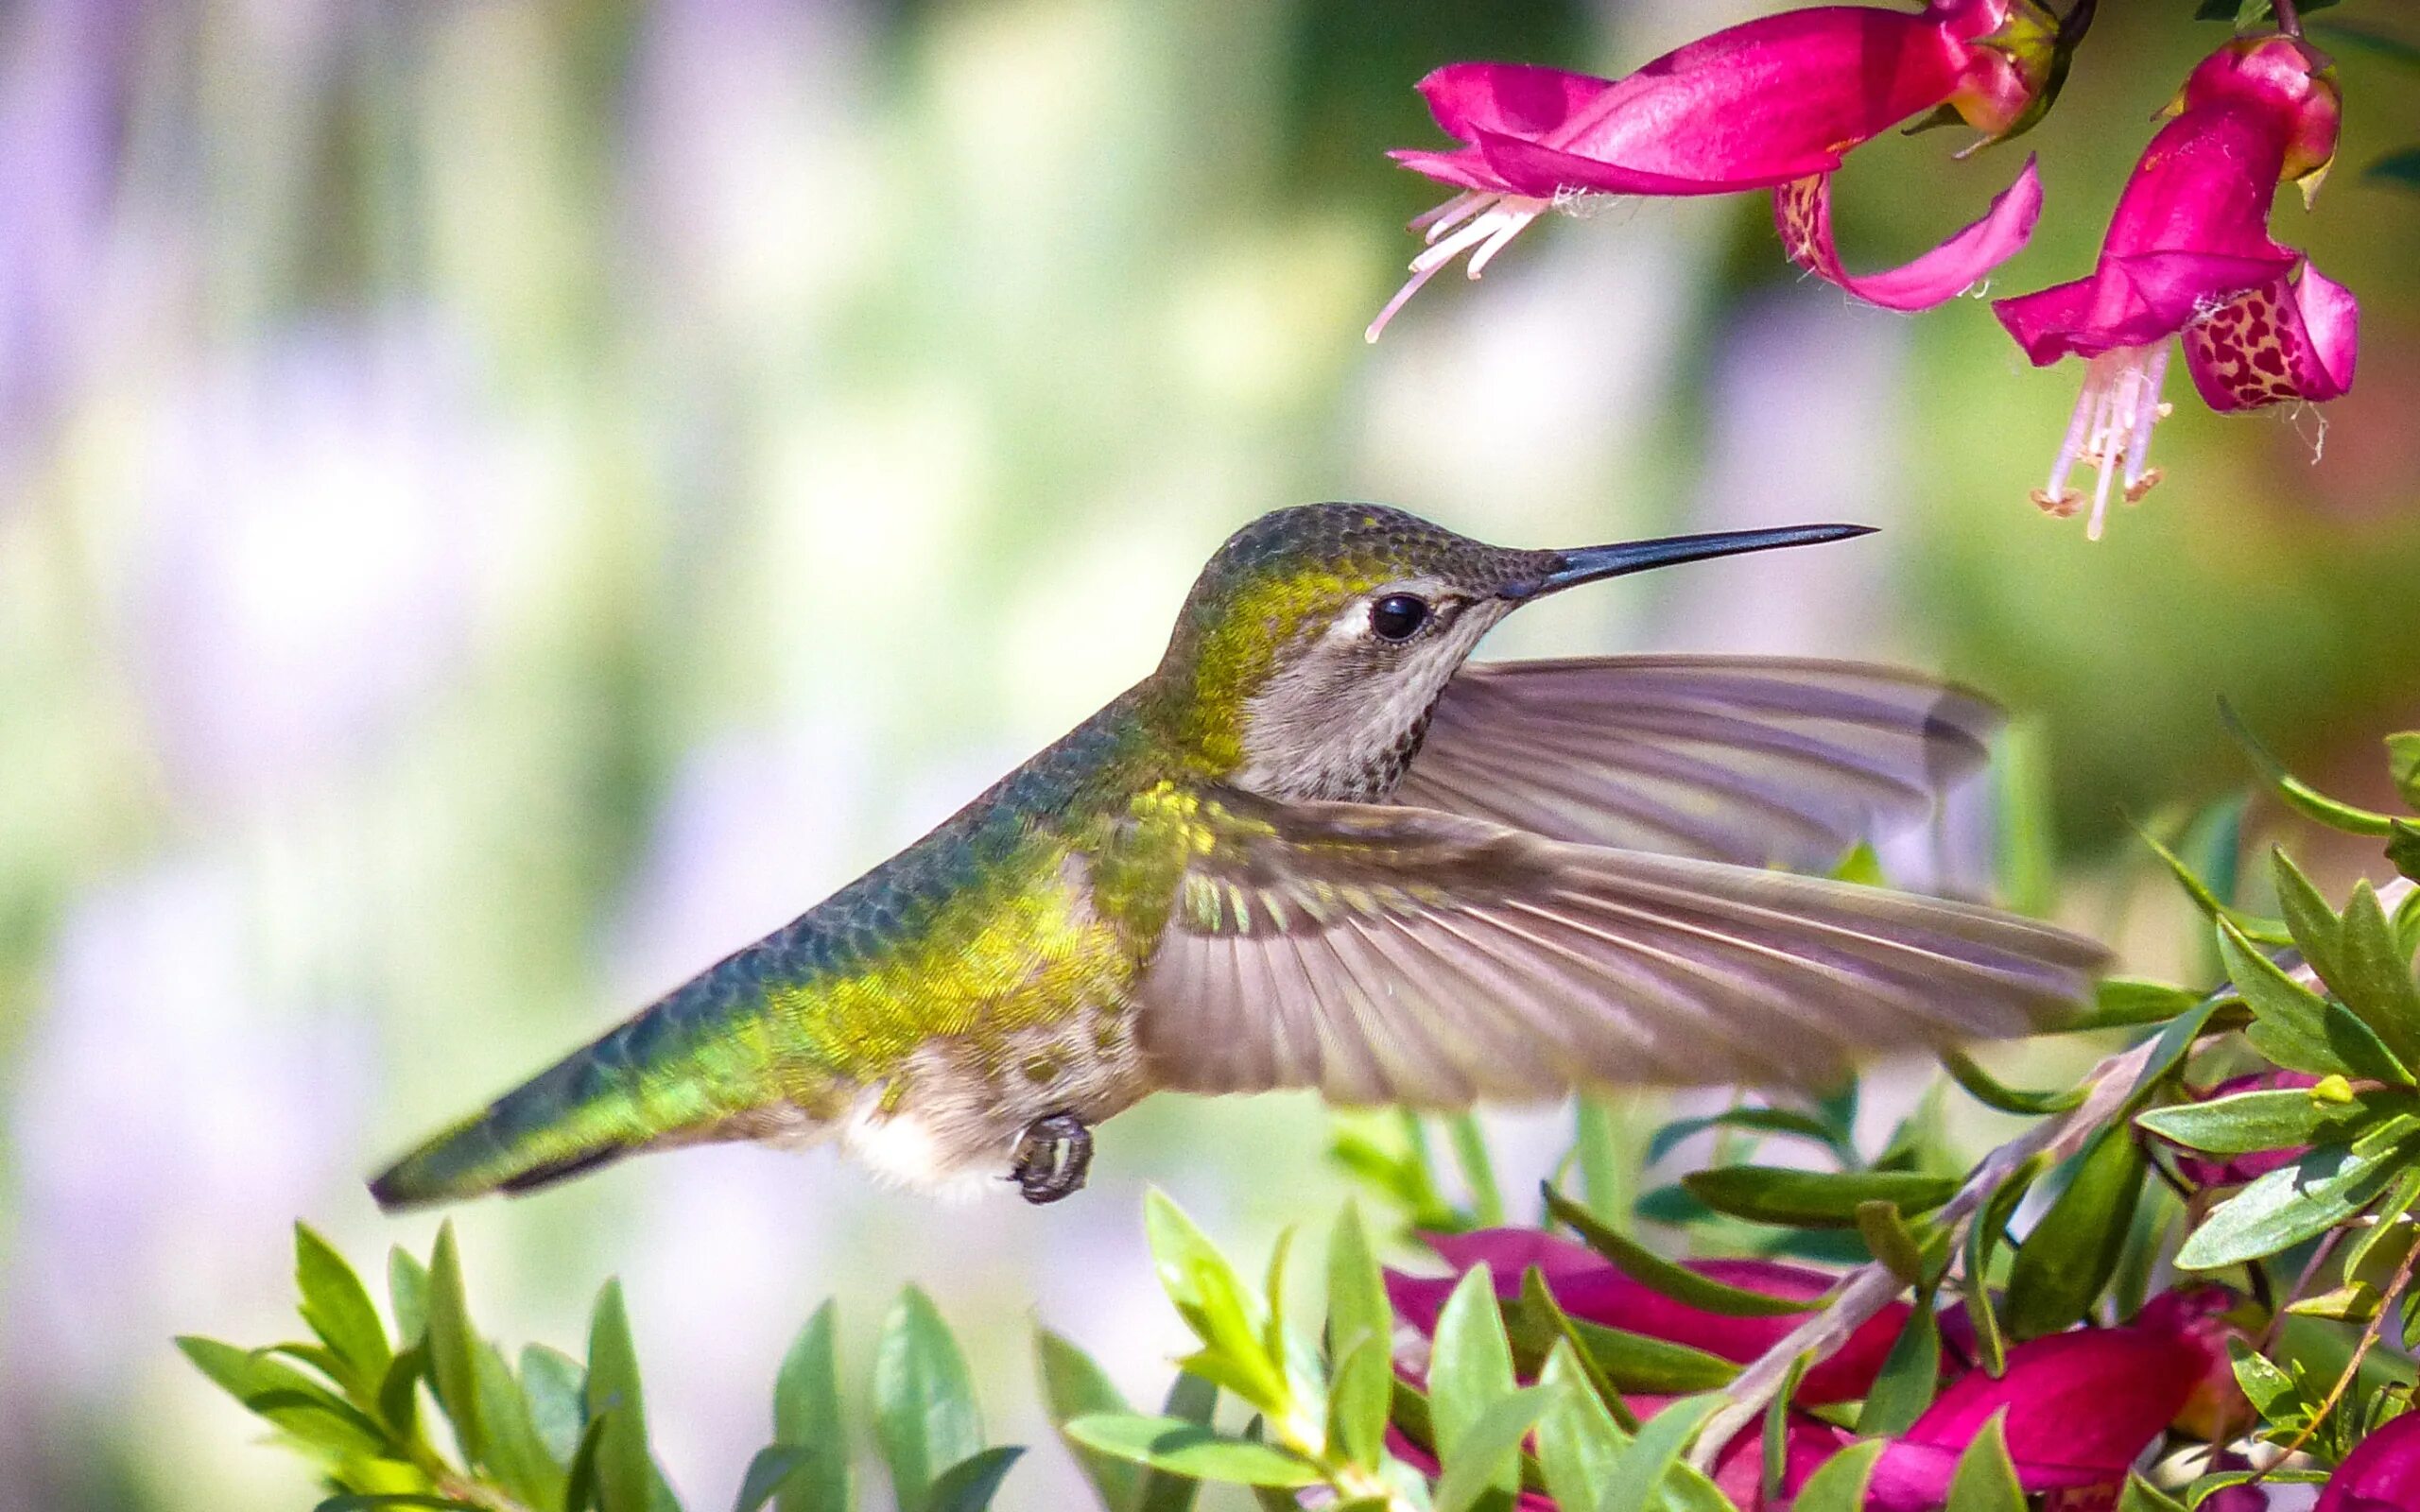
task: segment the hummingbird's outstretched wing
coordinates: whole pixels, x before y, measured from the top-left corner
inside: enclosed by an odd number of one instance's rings
[[[1708,656],[1633,656],[1466,665],[1445,687],[1423,745],[1394,794],[1397,802],[1490,818],[1547,837],[1734,862],[1823,870],[1876,829],[1922,817],[1950,782],[1980,766],[2002,715],[1978,694],[1899,669],[1831,661]]]
[[[1854,1052],[2020,1035],[2054,1022],[2107,963],[2100,946],[2045,924],[1978,906],[1705,861],[1543,840],[1481,819],[1388,805],[1285,804],[1219,790],[1198,811],[1204,833],[1139,988],[1138,1036],[1156,1084],[1206,1092],[1315,1086],[1337,1102],[1462,1106],[1477,1097],[1547,1096],[1576,1083],[1824,1084]]]

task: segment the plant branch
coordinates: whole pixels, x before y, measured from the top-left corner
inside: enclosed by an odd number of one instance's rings
[[[2295,0],[2271,0],[2271,8],[2279,30],[2284,35],[2299,39],[2303,36],[2303,29]]]
[[[1733,1400],[1707,1420],[1691,1456],[1697,1468],[1707,1470],[1729,1439],[1759,1418],[1802,1354],[1817,1362],[1828,1357],[1906,1289],[1906,1282],[1885,1264],[1877,1261],[1848,1272],[1831,1303],[1743,1368],[1728,1389]],[[2086,1078],[2084,1099],[2074,1108],[2042,1122],[1987,1154],[1935,1216],[1955,1243],[1969,1221],[2012,1172],[2037,1154],[2048,1153],[2056,1160],[2074,1153],[2124,1105],[2159,1041],[2153,1037],[2125,1052],[2102,1060]]]

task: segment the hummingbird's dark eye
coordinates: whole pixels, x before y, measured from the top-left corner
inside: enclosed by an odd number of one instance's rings
[[[1392,594],[1376,600],[1372,606],[1370,615],[1373,631],[1383,640],[1400,642],[1407,640],[1426,624],[1431,612],[1429,605],[1424,599],[1409,594]]]

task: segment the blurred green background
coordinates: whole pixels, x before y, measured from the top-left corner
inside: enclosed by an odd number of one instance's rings
[[[358,1182],[378,1158],[854,876],[1150,667],[1193,570],[1230,529],[1269,507],[1323,497],[1382,499],[1512,544],[1842,517],[1887,527],[1859,544],[1704,567],[1563,599],[1507,627],[1495,655],[1651,646],[1888,656],[1964,676],[2041,722],[2059,825],[2063,915],[2123,940],[2140,971],[2179,968],[2187,917],[2149,882],[2131,833],[2242,782],[2213,705],[2224,692],[2309,776],[2349,798],[2386,801],[2377,736],[2420,723],[2420,196],[2360,180],[2360,165],[2420,136],[2414,76],[2347,50],[2344,155],[2314,215],[2284,197],[2277,228],[2364,301],[2360,384],[2327,410],[2216,419],[2178,382],[2152,453],[2169,480],[2096,546],[2031,507],[2083,373],[2030,370],[1975,299],[1911,320],[1856,306],[1782,263],[1763,198],[1623,204],[1535,227],[1475,285],[1441,278],[1373,349],[1359,335],[1415,246],[1400,223],[1441,197],[1379,154],[1434,139],[1411,81],[1446,60],[1493,56],[1616,71],[1763,6],[1666,0],[1536,7],[1109,1],[17,0],[0,13],[0,1507],[254,1508],[308,1504],[303,1478],[166,1347],[172,1332],[273,1337],[285,1308],[286,1223],[303,1214],[367,1262],[396,1240],[424,1249],[434,1219],[380,1219]],[[842,1298],[855,1373],[883,1301],[916,1279],[969,1339],[997,1435],[1040,1441],[1025,1336],[1036,1315],[1091,1347],[1135,1397],[1156,1399],[1181,1338],[1140,1250],[1138,1191],[1160,1182],[1244,1257],[1340,1193],[1312,1103],[1162,1101],[1115,1125],[1080,1201],[936,1208],[815,1155],[687,1151],[458,1219],[478,1314],[510,1337],[571,1340],[602,1277],[626,1277],[666,1469],[697,1506],[729,1502],[783,1344],[821,1296]],[[2025,145],[1952,163],[1946,134],[1876,144],[1842,177],[1840,223],[1851,263],[1872,266],[1929,246],[2041,152],[2048,211],[1996,293],[2081,275],[2153,113],[2223,32],[2166,1],[2108,8],[2058,111]],[[1495,1121],[1514,1163],[1550,1160],[1565,1125],[1550,1110]],[[1063,1505],[1074,1473],[1049,1450],[1018,1470],[1004,1505]],[[2383,0],[2353,0],[2325,19],[2409,26]]]

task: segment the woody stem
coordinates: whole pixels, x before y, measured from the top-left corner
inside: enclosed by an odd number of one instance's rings
[[[2296,5],[2294,0],[2271,0],[2271,7],[2280,32],[2287,36],[2299,39],[2304,34]]]

